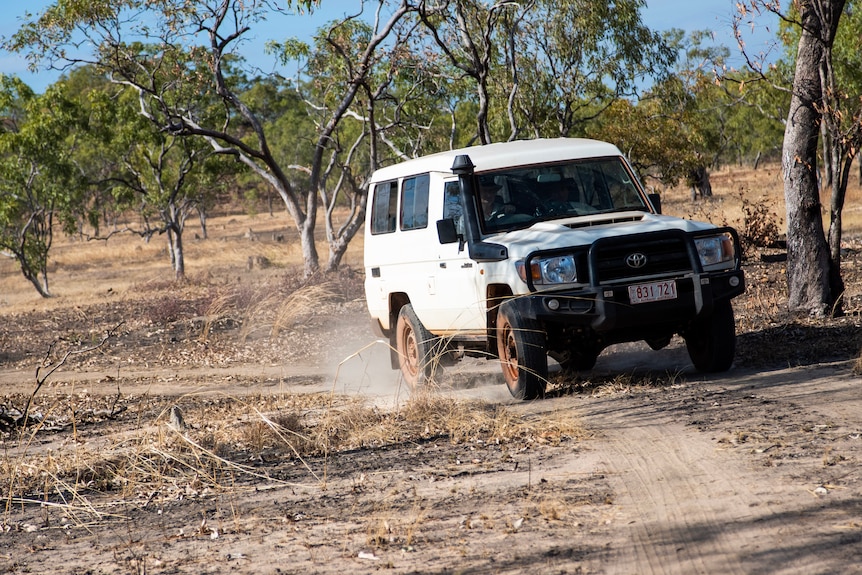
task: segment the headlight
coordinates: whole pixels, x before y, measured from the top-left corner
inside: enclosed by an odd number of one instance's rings
[[[577,274],[574,257],[570,255],[538,259],[531,260],[530,273],[533,284],[558,284],[575,283]],[[520,261],[516,263],[519,277],[524,281],[527,281],[525,265],[524,261]]]
[[[732,237],[730,233],[724,233],[716,236],[701,237],[694,240],[697,251],[702,265],[704,269],[710,268],[714,269],[717,267],[721,268],[734,266],[736,259],[735,245]]]

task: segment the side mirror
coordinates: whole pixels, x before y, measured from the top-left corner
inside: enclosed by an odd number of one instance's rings
[[[654,208],[656,213],[660,214],[662,213],[661,206],[661,198],[660,194],[656,193],[649,193],[648,198]]]
[[[460,238],[459,239],[454,219],[448,218],[439,220],[436,223],[439,242],[442,244],[448,244],[458,242]]]

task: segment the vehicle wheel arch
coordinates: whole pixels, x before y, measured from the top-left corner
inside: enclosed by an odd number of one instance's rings
[[[513,297],[513,292],[510,286],[506,284],[489,284],[486,289],[486,308],[487,318],[486,322],[487,328],[487,345],[489,353],[496,357],[497,353],[496,330],[498,313],[500,305]]]
[[[395,325],[401,309],[404,305],[411,303],[409,296],[404,292],[394,292],[389,294],[389,329],[390,335],[395,329]]]

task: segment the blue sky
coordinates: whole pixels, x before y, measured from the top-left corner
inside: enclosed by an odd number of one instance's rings
[[[666,30],[672,28],[680,28],[687,31],[709,29],[714,33],[716,43],[727,46],[733,55],[737,54],[736,43],[731,32],[731,23],[735,10],[736,0],[647,0],[647,6],[642,13],[644,22],[653,30]],[[340,0],[323,0],[321,8],[312,15],[303,15],[287,18],[273,18],[263,27],[256,31],[256,35],[244,51],[246,58],[258,64],[264,70],[271,66],[263,52],[263,44],[268,40],[278,40],[293,36],[303,38],[328,21],[340,17],[346,11],[345,7],[357,3]],[[49,0],[28,0],[24,2],[12,0],[0,0],[0,36],[9,37],[16,31],[25,12],[37,13],[53,2]],[[41,92],[59,76],[56,72],[30,73],[23,57],[0,51],[0,73],[18,75],[35,90]],[[747,47],[755,53],[765,50],[775,31],[765,18],[755,22],[754,28],[746,28]]]

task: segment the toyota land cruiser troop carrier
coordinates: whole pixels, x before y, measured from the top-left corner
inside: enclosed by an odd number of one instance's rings
[[[412,386],[428,380],[441,361],[450,362],[465,355],[499,357],[506,383],[515,398],[532,399],[544,394],[548,371],[548,354],[566,370],[592,369],[600,352],[611,344],[643,340],[656,350],[668,345],[674,333],[683,336],[692,363],[700,371],[715,372],[730,369],[735,353],[735,325],[731,299],[745,291],[738,235],[732,228],[661,215],[658,195],[647,194],[627,160],[614,145],[594,140],[561,138],[508,142],[439,153],[382,168],[372,175],[365,231],[366,302],[377,334],[390,340],[392,364]]]

